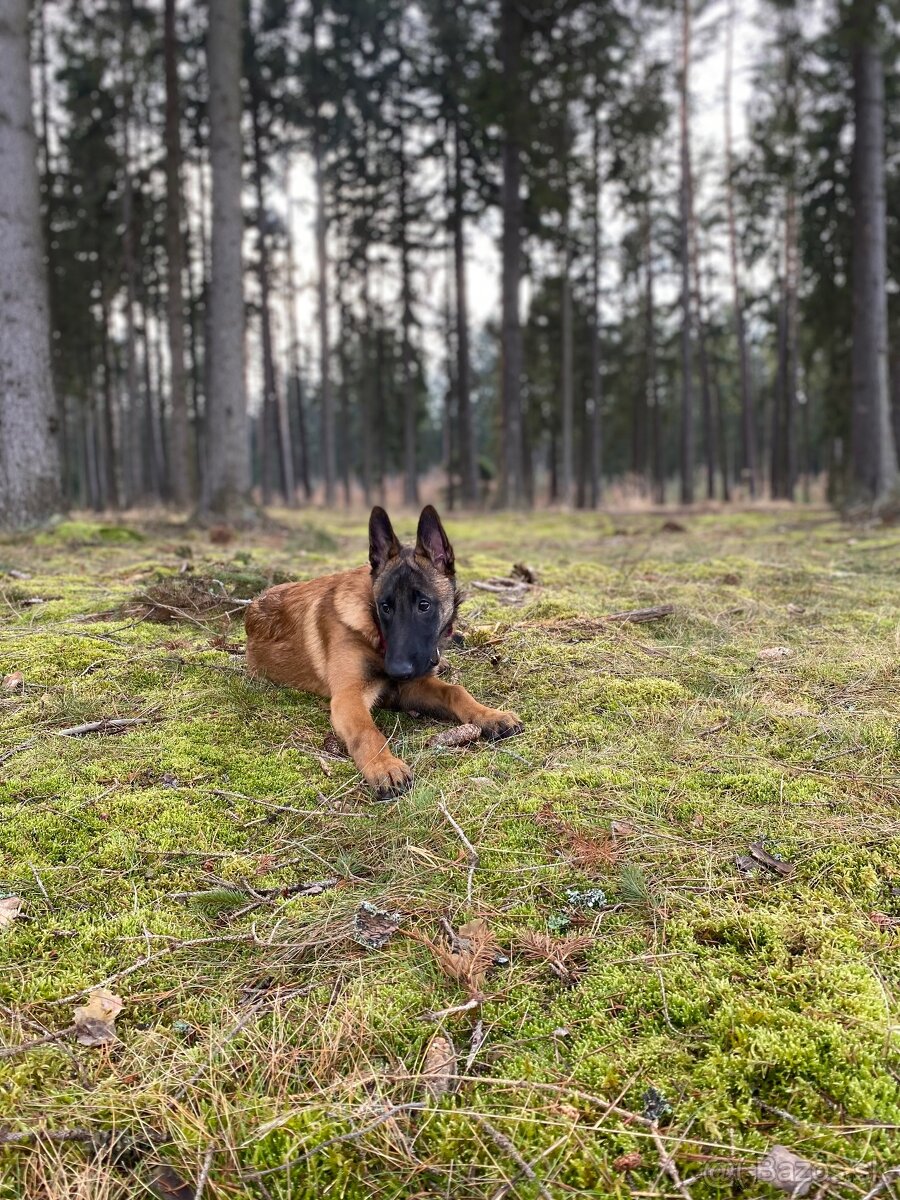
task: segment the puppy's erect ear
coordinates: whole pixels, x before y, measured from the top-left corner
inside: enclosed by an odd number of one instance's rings
[[[378,506],[374,506],[370,515],[369,526],[369,559],[373,574],[377,573],[385,566],[389,559],[399,554],[401,547],[392,527],[390,520],[385,510]]]
[[[449,576],[455,575],[454,551],[440,520],[439,516],[433,506],[429,505],[423,509],[419,519],[415,552],[430,559],[436,569]]]

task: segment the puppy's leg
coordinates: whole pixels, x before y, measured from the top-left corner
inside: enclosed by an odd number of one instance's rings
[[[489,708],[476,701],[466,689],[458,685],[450,684],[432,676],[427,676],[420,679],[398,684],[389,697],[399,708],[417,710],[441,719],[474,724],[481,730],[482,736],[491,740],[512,735],[522,730],[523,724],[517,713]]]
[[[374,789],[379,798],[386,799],[400,794],[410,787],[412,780],[410,768],[390,751],[385,735],[377,728],[369,712],[378,697],[379,689],[360,683],[343,687],[331,697],[331,718],[334,731],[345,744],[357,767],[370,787]]]

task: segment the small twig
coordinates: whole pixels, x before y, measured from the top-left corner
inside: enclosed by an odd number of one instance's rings
[[[666,604],[642,609],[628,610],[606,615],[601,619],[606,622],[629,623],[643,623],[663,619],[675,613],[675,606],[671,604]]]
[[[207,1150],[200,1171],[194,1196],[194,1200],[201,1200],[205,1191],[216,1150],[216,1146],[214,1142],[211,1142]]]
[[[72,994],[60,998],[39,1002],[47,1006],[59,1006],[77,1001],[97,987],[107,987],[155,961],[179,950],[218,943],[237,942],[245,942],[252,943],[254,939],[252,934],[241,933],[237,934],[224,934],[202,938],[176,941],[165,947],[146,956],[130,966],[110,976],[98,983],[92,984]]]
[[[37,738],[32,738],[3,752],[0,756],[0,764],[2,764],[12,757],[36,744]]]
[[[146,717],[138,718],[107,718],[55,731],[58,737],[77,737],[92,733],[116,734],[134,726],[148,722],[152,718]]]
[[[75,1025],[70,1025],[64,1029],[56,1032],[49,1033],[45,1036],[14,1046],[0,1048],[0,1058],[10,1058],[29,1051],[33,1049],[59,1041],[75,1031]]]
[[[33,865],[29,864],[31,870],[37,884],[48,905],[52,907],[52,903],[44,885],[37,871]]]
[[[658,1153],[661,1167],[663,1171],[669,1178],[681,1196],[686,1200],[692,1200],[691,1193],[681,1179],[674,1161],[674,1156],[668,1152],[659,1134],[656,1122],[650,1122],[650,1134]]]
[[[532,1167],[522,1155],[509,1138],[498,1129],[482,1115],[471,1112],[470,1117],[485,1130],[498,1147],[514,1161],[520,1173],[536,1186],[540,1195],[546,1200],[553,1200],[552,1195],[543,1184]]]
[[[464,1073],[468,1075],[471,1071],[476,1057],[485,1040],[486,1036],[484,1029],[483,1019],[479,1018],[474,1025],[470,1042],[470,1051],[467,1057],[464,1067]]]
[[[479,1008],[482,1003],[484,998],[480,995],[476,995],[464,1003],[443,1010],[428,1012],[423,1014],[421,1019],[431,1022],[435,1022],[450,1016],[467,1012]]]
[[[477,851],[464,832],[442,802],[438,808],[459,838],[467,852],[469,869],[467,883],[467,902],[471,907],[474,876],[475,871],[480,864],[480,859]]]
[[[20,1132],[0,1129],[0,1145],[15,1146],[19,1145],[23,1147],[31,1145],[42,1139],[46,1139],[52,1142],[82,1142],[93,1143],[97,1135],[88,1129],[80,1128],[49,1130],[29,1130]]]
[[[535,1159],[530,1164],[533,1170],[535,1163],[548,1157],[570,1140],[572,1133],[571,1129],[558,1138]],[[501,1185],[491,1198],[491,1200],[503,1200],[513,1190],[521,1172]]]

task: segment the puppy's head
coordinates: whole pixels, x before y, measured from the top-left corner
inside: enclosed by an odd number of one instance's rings
[[[435,509],[429,504],[420,513],[415,547],[402,546],[396,536],[387,513],[380,507],[373,508],[369,523],[369,549],[376,619],[385,644],[385,672],[398,681],[418,678],[431,672],[438,663],[440,640],[450,633],[458,604],[453,549]]]

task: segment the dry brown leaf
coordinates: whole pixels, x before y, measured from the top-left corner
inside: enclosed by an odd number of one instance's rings
[[[20,914],[22,908],[23,902],[19,896],[9,895],[0,898],[0,930],[10,926]]]
[[[25,691],[25,680],[23,672],[20,669],[5,676],[4,677],[0,686],[4,692],[21,693]]]
[[[885,931],[894,928],[900,927],[900,917],[896,917],[879,911],[873,911],[868,914],[869,920],[880,930]]]
[[[433,736],[428,743],[429,748],[457,748],[464,747],[479,739],[481,735],[481,731],[477,725],[468,723],[441,732]]]
[[[795,868],[793,864],[770,854],[760,843],[756,842],[749,847],[749,853],[755,861],[774,873],[786,878],[794,873]]]
[[[77,1007],[74,1011],[73,1017],[78,1044],[94,1047],[105,1045],[119,1040],[115,1032],[114,1025],[116,1018],[123,1007],[123,1002],[120,997],[102,987],[91,990],[87,1004]]]
[[[782,646],[776,646],[762,649],[759,651],[757,657],[761,660],[780,660],[790,657],[793,653],[790,647]]]
[[[815,1182],[821,1178],[822,1173],[820,1169],[782,1145],[774,1145],[752,1171],[758,1180],[798,1198],[806,1196]]]
[[[435,1034],[426,1050],[421,1073],[422,1085],[426,1093],[437,1101],[455,1090],[457,1075],[457,1058],[455,1048],[450,1038],[442,1034]]]
[[[630,821],[624,820],[612,820],[610,827],[611,833],[614,838],[626,838],[632,835],[635,831],[635,827]]]

